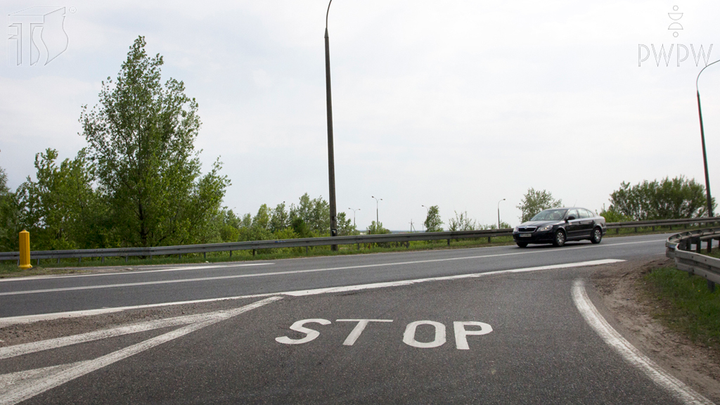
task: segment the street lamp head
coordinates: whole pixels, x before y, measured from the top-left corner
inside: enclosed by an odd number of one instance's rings
[[[696,78],[696,91],[699,92],[699,78],[702,72],[710,66],[716,63],[720,62],[720,60],[715,60],[717,61],[711,62],[711,63],[706,65],[703,69],[701,69]]]

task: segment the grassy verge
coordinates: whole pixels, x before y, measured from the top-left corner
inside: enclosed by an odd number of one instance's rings
[[[678,270],[674,267],[665,267],[654,270],[644,277],[647,282],[649,297],[655,304],[655,310],[654,316],[667,326],[687,336],[694,342],[720,350],[720,288],[716,288],[715,292],[709,292],[706,279],[696,276],[689,276],[689,273]]]

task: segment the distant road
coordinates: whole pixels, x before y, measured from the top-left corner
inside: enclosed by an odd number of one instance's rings
[[[136,271],[107,274],[78,275],[0,280],[0,318],[49,313],[177,302],[280,292],[431,277],[446,276],[588,261],[611,258],[625,260],[663,254],[666,235],[647,235],[634,237],[605,238],[600,245],[593,245],[588,242],[571,243],[561,248],[539,245],[521,249],[515,246],[505,246],[488,248],[417,251],[402,253],[372,254],[279,260],[270,262],[244,262],[197,265],[156,266],[140,268]]]

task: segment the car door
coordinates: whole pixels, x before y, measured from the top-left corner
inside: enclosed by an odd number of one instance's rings
[[[581,221],[581,228],[580,233],[582,238],[587,238],[591,237],[592,232],[594,225],[593,217],[594,219],[594,214],[588,210],[584,209],[578,209],[580,215]]]
[[[565,229],[567,234],[567,240],[576,239],[581,237],[582,227],[582,220],[579,216],[578,209],[569,209],[565,217],[566,221]]]

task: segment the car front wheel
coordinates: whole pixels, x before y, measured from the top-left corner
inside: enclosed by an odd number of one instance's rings
[[[564,231],[560,230],[558,230],[555,234],[554,240],[553,241],[553,245],[559,247],[564,245],[566,240],[566,237]]]
[[[599,228],[594,228],[592,234],[591,238],[591,242],[595,244],[599,244],[601,241],[603,236],[602,234],[602,230]]]
[[[520,248],[524,248],[527,247],[528,243],[526,242],[516,242],[516,243]]]

